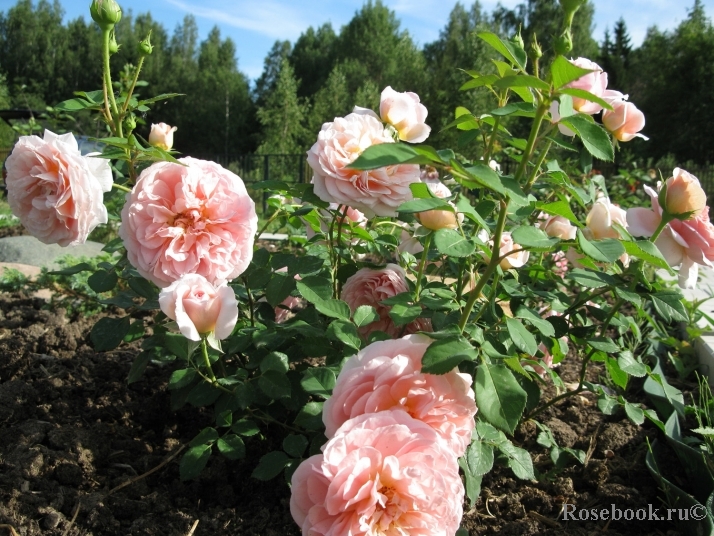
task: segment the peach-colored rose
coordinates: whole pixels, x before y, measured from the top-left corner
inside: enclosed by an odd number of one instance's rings
[[[415,143],[422,143],[429,135],[431,128],[424,123],[428,113],[426,107],[421,103],[418,95],[411,92],[397,92],[388,86],[381,92],[380,113],[382,120],[394,126],[400,140]]]
[[[346,169],[367,147],[377,144],[394,142],[376,115],[370,111],[358,111],[323,125],[317,141],[308,152],[307,160],[313,172],[314,193],[324,201],[351,206],[364,213],[368,217],[375,216],[396,216],[396,208],[404,202],[413,199],[409,185],[419,181],[420,175],[419,165],[407,164],[385,167],[367,171]]]
[[[290,512],[305,536],[374,536],[379,535],[408,536],[454,536],[461,521],[464,490],[459,474],[456,458],[433,429],[400,409],[359,416],[346,422],[323,447],[323,453],[313,456],[301,464],[292,477]]]
[[[512,268],[520,268],[526,264],[529,258],[529,251],[521,249],[521,246],[513,241],[511,233],[507,232],[503,232],[501,236],[501,241],[498,253],[499,258],[503,257],[500,262],[500,266],[504,271]],[[488,238],[488,233],[483,229],[480,230],[478,236],[482,241],[487,243],[493,250],[493,240]],[[488,255],[482,255],[488,260]]]
[[[419,318],[406,325],[399,326],[395,325],[389,314],[391,307],[381,304],[381,301],[409,290],[404,269],[394,264],[387,264],[385,268],[379,269],[363,268],[347,279],[342,288],[341,299],[347,303],[353,313],[359,306],[369,305],[374,307],[380,319],[359,328],[360,335],[365,338],[374,331],[382,331],[394,338],[419,331],[432,331],[430,319]]]
[[[164,122],[157,124],[152,124],[148,140],[151,145],[156,146],[167,151],[173,147],[173,134],[177,129],[177,127],[172,127]]]
[[[565,87],[585,90],[598,97],[602,97],[607,89],[608,77],[599,65],[585,58],[578,58],[569,61],[580,68],[592,70],[593,71],[568,84]],[[594,102],[578,97],[573,97],[573,108],[578,111],[587,114],[592,115],[602,110],[602,106]]]
[[[703,212],[707,205],[707,196],[701,186],[699,181],[695,176],[680,168],[675,168],[672,177],[668,178],[665,183],[667,188],[665,198],[665,207],[668,213],[672,215],[677,215],[692,214],[689,219],[697,217]]]
[[[185,274],[196,273],[203,275],[209,282],[216,285],[233,279],[246,270],[252,258],[254,236],[257,229],[257,217],[254,205],[241,179],[235,174],[215,163],[186,157],[179,160],[183,165],[167,162],[157,162],[143,171],[123,207],[119,232],[124,242],[130,262],[142,275],[161,287],[167,286]]]
[[[538,224],[539,228],[545,232],[548,236],[560,238],[562,240],[574,240],[576,236],[577,228],[571,224],[569,220],[562,216],[554,215],[549,216],[545,215],[546,219]]]
[[[238,316],[238,304],[233,290],[224,283],[216,287],[209,283],[201,274],[186,274],[162,290],[159,296],[159,304],[161,309],[170,319],[175,320],[182,335],[193,341],[199,341],[202,335],[214,333],[216,338],[220,340],[229,336],[236,324]]]
[[[327,437],[331,438],[344,422],[360,415],[392,409],[404,409],[413,417],[426,423],[437,431],[458,458],[462,456],[471,441],[471,433],[475,425],[474,417],[477,410],[471,385],[472,379],[470,375],[461,373],[455,368],[451,372],[441,375],[421,373],[422,357],[433,340],[423,335],[409,335],[399,339],[372,343],[346,361],[340,373],[332,395],[324,404],[323,415]]]
[[[698,265],[714,267],[714,227],[709,219],[709,209],[707,207],[696,217],[687,221],[671,220],[656,240],[655,243],[669,265],[673,267],[679,266],[679,274],[678,283],[681,288],[692,289],[696,286],[698,275]],[[634,236],[651,237],[662,221],[662,210],[658,201],[658,192],[648,186],[644,186],[645,191],[651,196],[652,210],[641,207],[632,208],[627,210],[628,230]]]
[[[603,125],[610,131],[617,140],[624,142],[630,141],[635,137],[645,137],[637,133],[645,127],[645,119],[644,115],[633,103],[622,100],[617,100],[612,105],[614,110],[604,110],[602,116]]]
[[[609,198],[605,197],[601,197],[596,200],[587,216],[586,221],[586,227],[583,232],[587,238],[593,240],[599,240],[607,238],[620,239],[619,231],[612,224],[618,224],[627,229],[627,220],[625,210],[610,202]]]
[[[22,136],[16,144],[11,155],[6,160],[7,177],[6,181],[8,202],[13,213],[34,237],[47,244],[55,243],[64,246],[83,244],[92,230],[101,223],[106,223],[108,219],[107,212],[103,202],[103,192],[110,191],[112,184],[112,174],[107,160],[90,156],[82,156],[75,138],[71,133],[60,135],[45,130],[43,139],[36,136]]]
[[[456,229],[463,220],[463,215],[445,210],[431,210],[419,213],[418,212],[417,217],[421,224],[428,229],[437,230],[445,228],[452,229]],[[424,177],[424,172],[422,172],[422,180],[427,186],[434,196],[443,199],[451,196],[451,190],[437,178]]]

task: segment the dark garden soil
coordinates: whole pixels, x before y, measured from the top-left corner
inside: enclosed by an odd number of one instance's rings
[[[128,385],[126,379],[137,347],[126,345],[112,352],[96,353],[89,345],[89,330],[97,318],[67,318],[63,310],[44,310],[45,301],[0,293],[0,536],[11,534],[10,525],[22,536],[131,535],[213,536],[232,535],[296,536],[300,535],[289,514],[289,488],[281,477],[266,483],[249,477],[261,454],[270,449],[266,439],[247,440],[248,460],[233,463],[214,455],[197,481],[180,482],[178,464],[180,455],[161,465],[212,421],[208,413],[191,407],[172,412],[167,384],[171,368],[150,365],[141,381]],[[646,437],[655,438],[657,430],[648,424],[637,428],[620,413],[607,418],[598,410],[593,396],[578,396],[542,416],[561,446],[583,449],[590,454],[586,466],[576,464],[541,482],[517,481],[509,470],[498,468],[484,478],[481,496],[474,510],[465,505],[464,527],[472,534],[526,535],[539,534],[566,535],[606,534],[610,535],[679,534],[673,524],[662,521],[564,522],[560,513],[564,502],[583,508],[643,509],[662,507],[661,494],[645,468]],[[527,424],[515,436],[516,443],[531,451],[539,471],[544,474],[553,468],[547,451],[536,443],[537,429]],[[575,381],[578,363],[567,363],[561,368],[566,381]],[[157,471],[113,492],[114,488],[159,466]]]

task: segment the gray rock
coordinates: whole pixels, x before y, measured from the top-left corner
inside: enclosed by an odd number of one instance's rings
[[[45,244],[31,236],[16,236],[12,237],[0,238],[0,262],[18,263],[41,267],[46,266],[51,269],[55,269],[59,267],[55,261],[62,256],[69,255],[76,257],[93,257],[99,255],[104,245],[96,242],[87,242],[83,245],[64,247],[54,244]]]

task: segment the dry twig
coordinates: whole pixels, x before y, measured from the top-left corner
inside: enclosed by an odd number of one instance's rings
[[[198,518],[193,524],[190,530],[186,536],[193,536],[194,532],[197,527],[199,523],[199,522]]]
[[[527,516],[532,518],[542,523],[547,525],[552,528],[560,528],[560,524],[554,520],[551,519],[536,512],[532,511],[528,511]]]
[[[0,524],[0,529],[8,529],[11,535],[12,536],[19,536],[12,525],[6,524]]]
[[[119,490],[144,478],[157,471],[166,465],[174,459],[177,455],[183,451],[186,445],[182,445],[178,450],[157,466],[150,470],[140,475],[122,483],[109,491],[105,496],[106,497]]]
[[[69,533],[77,517],[78,513],[80,509],[81,501],[81,499],[78,499],[72,518],[69,523],[63,534],[63,536],[67,536]]]

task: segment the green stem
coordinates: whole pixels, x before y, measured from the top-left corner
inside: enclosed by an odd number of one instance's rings
[[[133,192],[131,191],[133,190],[123,185],[117,184],[118,183],[113,183],[112,186],[113,188],[129,193]]]
[[[103,47],[102,51],[103,59],[103,73],[105,92],[105,106],[108,101],[108,107],[114,115],[109,117],[110,121],[114,127],[114,134],[119,137],[123,137],[123,132],[121,118],[114,95],[110,71],[110,54],[109,50],[111,30],[103,30]]]
[[[245,277],[241,277],[243,282],[248,296],[249,311],[249,315],[251,327],[255,327],[254,314],[253,307],[254,309],[254,303],[253,299],[252,294],[248,285],[247,278]]]
[[[125,115],[128,108],[129,102],[134,90],[139,77],[139,74],[142,68],[143,64],[145,60],[145,56],[142,55],[139,60],[138,66],[136,69],[132,83],[128,92],[124,103],[122,109],[122,116]]]
[[[216,378],[211,365],[208,353],[208,345],[205,337],[202,335],[201,340],[202,353],[204,360],[204,362],[208,371],[211,381],[216,385]]]
[[[552,145],[552,141],[549,139],[545,147],[541,152],[538,159],[525,187],[524,186],[524,191],[527,195],[532,187],[537,177],[540,168]]]
[[[489,159],[492,153],[496,138],[500,122],[500,116],[495,116],[494,123],[491,136],[489,142],[489,143],[483,156],[484,162],[487,165],[489,165]]]
[[[663,231],[667,224],[675,218],[667,214],[663,213],[662,218],[657,228],[653,234],[649,239],[653,244]]]
[[[538,107],[525,149],[523,155],[515,176],[515,180],[519,182],[522,178],[524,176],[527,164],[530,159],[543,119],[548,109],[548,107],[542,102]]]
[[[350,208],[345,204],[344,209],[341,213],[339,212],[340,208],[338,206],[338,217],[340,218],[337,227],[337,243],[336,256],[334,268],[335,277],[336,293],[336,299],[339,299],[340,292],[340,288],[339,281],[337,278],[337,273],[339,269],[341,262],[341,256],[340,252],[342,247],[342,230],[344,222],[347,217],[347,212]]]
[[[459,322],[459,330],[462,334],[474,305],[480,294],[490,277],[499,265],[499,257],[497,253],[500,249],[501,238],[505,226],[509,200],[500,200],[501,208],[493,239],[493,249],[489,263],[473,290],[471,292]]]
[[[428,253],[430,246],[433,234],[431,231],[425,238],[424,248],[418,269],[416,278],[415,293],[415,300],[418,301],[421,288],[421,284],[428,256]]]
[[[260,238],[260,237],[266,230],[271,223],[278,217],[280,213],[280,209],[279,209],[274,212],[266,222],[262,228],[257,232],[256,236],[256,240]]]

